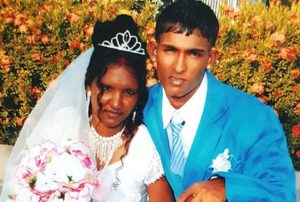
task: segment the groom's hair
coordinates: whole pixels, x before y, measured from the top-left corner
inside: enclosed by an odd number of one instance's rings
[[[193,31],[199,31],[202,37],[206,38],[209,42],[212,47],[215,46],[218,34],[219,28],[219,24],[216,16],[213,10],[209,6],[204,3],[200,1],[192,0],[179,0],[172,3],[165,8],[161,12],[158,16],[156,21],[155,36],[156,40],[159,42],[160,35],[167,32],[182,33],[186,33],[187,36],[193,33]]]

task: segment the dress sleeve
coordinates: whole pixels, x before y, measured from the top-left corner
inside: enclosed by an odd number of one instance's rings
[[[161,160],[158,152],[155,146],[147,129],[144,125],[140,125],[139,128],[138,133],[141,133],[135,138],[138,138],[138,146],[139,148],[137,152],[139,152],[142,154],[142,159],[144,172],[143,173],[143,180],[144,184],[148,185],[154,182],[158,179],[164,175],[164,172]]]
[[[148,185],[155,182],[157,180],[164,175],[164,171],[162,165],[160,157],[155,147],[153,147],[152,153],[152,157],[149,163],[149,168],[146,174],[144,181],[145,184]]]

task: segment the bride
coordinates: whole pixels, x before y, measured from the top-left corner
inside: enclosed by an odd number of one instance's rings
[[[91,153],[97,166],[97,172],[100,188],[94,192],[93,201],[110,201],[114,202],[121,201],[136,202],[145,201],[166,202],[174,200],[172,191],[165,177],[159,156],[146,128],[142,123],[143,116],[142,111],[148,97],[146,83],[145,52],[141,44],[136,25],[131,17],[124,15],[120,15],[114,21],[96,22],[92,39],[93,47],[78,57],[48,88],[27,119],[11,154],[6,169],[2,193],[0,201],[9,201],[7,196],[21,193],[15,174],[27,149],[49,140],[59,145],[63,145],[69,141],[84,141],[91,149]]]

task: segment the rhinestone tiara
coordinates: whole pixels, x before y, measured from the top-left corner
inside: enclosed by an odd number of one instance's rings
[[[144,55],[145,55],[145,51],[142,47],[141,43],[139,42],[137,37],[131,34],[129,30],[127,30],[123,33],[117,33],[115,37],[111,38],[111,41],[105,40],[97,45],[109,48],[116,49],[121,51],[125,51],[137,54]]]

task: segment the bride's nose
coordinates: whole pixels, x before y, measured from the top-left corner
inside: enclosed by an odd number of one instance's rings
[[[112,93],[110,101],[110,104],[112,108],[117,109],[121,107],[121,93],[117,92],[113,92],[115,93]]]

